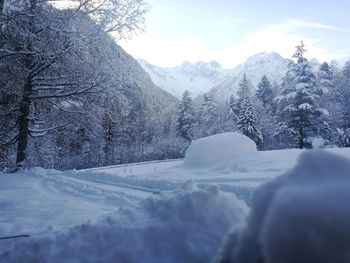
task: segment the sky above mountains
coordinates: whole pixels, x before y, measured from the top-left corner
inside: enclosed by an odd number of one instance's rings
[[[327,1],[319,0],[296,0],[292,1],[282,0],[267,0],[263,1],[255,0],[218,0],[214,1],[204,0],[146,0],[151,6],[150,12],[146,16],[147,32],[130,40],[125,40],[120,42],[123,48],[136,58],[145,59],[151,63],[163,67],[169,67],[181,64],[184,60],[195,61],[201,60],[205,61],[216,60],[225,68],[230,68],[245,61],[247,57],[263,51],[274,51],[279,53],[284,57],[291,57],[294,51],[294,47],[303,39],[308,50],[307,57],[314,57],[321,61],[335,59],[343,62],[350,57],[350,21],[347,14],[350,9],[350,0],[340,0]]]

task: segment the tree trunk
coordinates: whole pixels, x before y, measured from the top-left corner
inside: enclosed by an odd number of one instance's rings
[[[304,141],[305,137],[303,128],[300,124],[299,131],[299,136],[300,134],[299,143],[299,149],[303,149],[305,145],[304,146]]]
[[[17,151],[16,162],[17,167],[20,168],[24,167],[27,155],[26,151],[27,149],[29,133],[29,121],[31,102],[29,95],[30,96],[32,92],[32,83],[31,78],[28,78],[24,88],[24,93],[22,102],[20,106],[19,128],[18,137]]]
[[[3,11],[4,8],[5,0],[0,0],[0,17],[2,15]]]

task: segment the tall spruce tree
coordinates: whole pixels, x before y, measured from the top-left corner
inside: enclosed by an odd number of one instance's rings
[[[287,73],[282,84],[283,89],[282,94],[278,99],[279,103],[278,119],[279,131],[293,139],[295,147],[301,148],[307,148],[311,147],[311,142],[314,137],[321,136],[328,132],[328,124],[325,118],[329,113],[324,109],[319,107],[320,93],[317,86],[316,77],[312,70],[311,66],[304,56],[305,50],[303,41],[301,44],[296,47],[296,51],[293,57],[296,60],[296,64],[291,64],[291,68]]]
[[[265,150],[269,149],[273,149],[277,146],[275,142],[276,142],[274,136],[276,132],[276,123],[274,115],[275,109],[275,104],[273,100],[274,96],[274,93],[272,89],[272,86],[265,74],[261,80],[258,84],[258,88],[255,94],[256,98],[260,103],[256,103],[257,119],[257,127],[261,132],[263,136],[263,142],[260,148]]]
[[[319,70],[317,73],[317,87],[320,94],[323,95],[327,94],[331,91],[333,90],[333,80],[334,74],[331,68],[327,62],[325,62],[320,65]]]
[[[239,87],[237,91],[238,100],[237,102],[239,111],[241,107],[241,105],[244,99],[249,98],[247,99],[251,99],[252,95],[251,87],[247,77],[246,74],[244,74],[242,79],[239,84]]]
[[[209,96],[205,94],[204,97],[203,103],[202,103],[197,115],[197,120],[198,126],[197,126],[199,138],[200,137],[211,135],[216,133],[218,127],[217,126],[219,120],[218,119],[218,108],[212,96]]]
[[[192,100],[190,94],[190,93],[187,89],[183,94],[182,99],[178,107],[178,108],[177,131],[179,136],[183,138],[188,141],[191,141],[193,137],[193,129],[195,121],[194,116],[194,112],[192,104]]]
[[[250,138],[259,146],[263,142],[263,138],[261,132],[257,129],[256,125],[256,121],[257,122],[255,109],[248,97],[242,99],[242,101],[238,117],[239,119],[237,123],[237,127],[239,131],[245,135]]]
[[[264,75],[261,80],[258,84],[258,88],[256,92],[256,95],[257,99],[261,101],[263,105],[263,106],[265,109],[267,105],[272,103],[273,97],[272,87],[270,82],[266,76],[267,75]]]
[[[238,121],[239,117],[238,119],[239,109],[238,100],[233,96],[235,95],[231,95],[230,99],[229,100],[230,116],[232,116],[233,121]]]
[[[333,128],[335,131],[336,138],[335,142],[342,147],[350,147],[350,61],[347,61],[339,73],[335,77],[335,81],[334,93],[332,92],[331,100],[332,104],[331,113]]]
[[[238,114],[237,127],[239,131],[250,138],[257,143],[258,147],[262,142],[263,141],[261,133],[257,128],[256,125],[257,120],[256,116],[256,112],[254,107],[251,101],[252,99],[252,94],[251,87],[245,73],[239,85],[239,88],[237,92],[238,98],[237,102],[238,104]]]

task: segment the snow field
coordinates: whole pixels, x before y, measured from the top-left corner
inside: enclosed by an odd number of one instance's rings
[[[0,262],[38,262],[39,258],[46,262],[210,262],[219,254],[218,260],[224,258],[235,262],[238,257],[248,263],[263,258],[275,262],[273,250],[285,256],[292,251],[295,238],[287,235],[290,228],[297,234],[300,226],[306,246],[312,244],[316,233],[316,240],[340,240],[346,244],[348,235],[327,236],[339,230],[336,226],[348,227],[341,219],[347,218],[347,212],[339,200],[348,200],[346,173],[341,171],[349,171],[347,161],[339,156],[350,157],[350,149],[328,149],[316,154],[316,158],[309,158],[307,154],[314,155],[313,151],[287,150],[261,152],[239,157],[207,167],[187,169],[182,160],[170,162],[148,163],[63,172],[36,169],[13,175],[0,174],[0,235],[31,234],[28,238],[0,242]],[[336,223],[327,227],[325,233],[320,230],[328,222],[313,218],[313,213],[307,214],[309,207],[315,207],[316,215],[322,216],[321,211],[332,211]],[[308,236],[308,221],[312,219],[316,230]],[[340,256],[342,247],[340,243],[335,243],[334,251]],[[222,240],[231,229],[234,229],[222,248]],[[132,169],[132,175],[125,175],[124,169]],[[276,177],[289,169],[293,169],[284,176]],[[304,152],[308,153],[298,161],[299,156]],[[331,180],[335,182],[333,188],[328,185]],[[320,198],[323,202],[317,202],[313,196]],[[255,191],[252,203],[249,197]],[[290,248],[289,252],[285,250],[286,243]],[[333,157],[328,152],[337,153]]]
[[[85,224],[72,228],[66,232],[31,239],[15,244],[11,250],[0,256],[4,262],[175,262],[208,262],[216,255],[221,243],[222,236],[234,225],[243,221],[247,212],[247,207],[244,202],[237,199],[234,194],[221,192],[216,186],[211,186],[204,190],[197,189],[190,180],[183,187],[163,196],[156,196],[143,200],[136,209],[124,208],[96,224]]]

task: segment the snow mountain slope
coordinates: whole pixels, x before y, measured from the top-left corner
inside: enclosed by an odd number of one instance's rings
[[[250,57],[243,63],[237,66],[233,69],[223,69],[219,63],[215,61],[207,63],[203,62],[191,63],[187,61],[180,66],[169,68],[163,68],[155,66],[142,59],[138,60],[143,69],[149,74],[153,82],[159,87],[180,99],[183,92],[187,89],[192,93],[192,97],[195,98],[202,94],[207,93],[215,98],[217,102],[226,103],[232,94],[235,94],[245,73],[254,89],[265,74],[273,86],[274,92],[278,92],[278,88],[277,84],[281,83],[282,79],[287,71],[291,60],[284,58],[276,52],[262,52]],[[316,59],[311,59],[310,62],[314,70],[317,71],[320,64]]]
[[[169,68],[161,68],[153,65],[144,60],[139,60],[139,62],[142,67],[150,76],[153,82],[159,87],[180,99],[185,90],[190,91],[194,97],[207,92],[219,83],[225,80],[231,74],[231,70],[223,69],[219,63],[215,61],[212,61],[208,63],[200,61],[201,62],[193,63],[186,61],[180,66]]]
[[[233,71],[229,78],[215,86],[209,93],[220,102],[224,103],[227,102],[232,94],[236,94],[240,82],[245,74],[253,86],[255,88],[265,74],[269,80],[273,84],[279,84],[284,76],[288,69],[288,66],[291,61],[289,59],[285,59],[277,53],[273,52],[263,52],[248,58],[244,63],[237,66]]]

